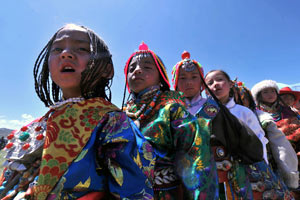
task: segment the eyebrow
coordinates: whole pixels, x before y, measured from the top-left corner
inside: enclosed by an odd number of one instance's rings
[[[90,44],[90,41],[81,39],[69,39],[75,42],[76,43],[85,43]],[[62,39],[55,39],[53,42],[53,44],[63,42],[61,41],[65,40],[65,38],[60,38]]]

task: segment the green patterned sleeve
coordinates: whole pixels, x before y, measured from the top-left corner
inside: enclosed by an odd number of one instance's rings
[[[197,118],[192,115],[180,104],[169,105],[170,115],[171,129],[174,147],[176,150],[176,169],[178,174],[181,178],[186,188],[187,195],[192,199],[216,199],[218,196],[218,182],[215,162],[210,147],[210,137],[208,121],[205,119]]]

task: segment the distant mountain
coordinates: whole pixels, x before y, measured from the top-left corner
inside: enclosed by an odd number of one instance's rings
[[[5,137],[10,134],[12,130],[10,129],[4,128],[0,128],[0,137],[4,136]]]

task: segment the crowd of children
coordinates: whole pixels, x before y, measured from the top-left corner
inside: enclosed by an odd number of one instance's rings
[[[218,199],[299,199],[300,115],[300,93],[289,88],[279,89],[275,81],[265,80],[258,83],[250,91],[241,81],[232,81],[229,75],[221,69],[213,70],[205,74],[201,63],[191,59],[189,52],[183,52],[181,60],[174,65],[172,75],[173,91],[170,85],[168,76],[162,59],[144,43],[127,60],[124,70],[126,85],[121,109],[111,103],[110,84],[114,74],[112,56],[104,41],[93,31],[86,27],[68,23],[56,32],[39,55],[34,66],[35,89],[38,96],[49,110],[46,114],[7,136],[8,141],[4,149],[7,153],[3,171],[0,180],[0,199],[78,199],[82,200],[95,199],[155,199],[159,200]],[[125,91],[130,92],[127,99]]]

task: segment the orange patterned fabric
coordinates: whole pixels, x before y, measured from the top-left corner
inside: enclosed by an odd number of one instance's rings
[[[38,199],[45,199],[47,195],[57,183],[60,178],[66,171],[72,162],[79,154],[89,139],[93,129],[94,129],[100,120],[107,112],[119,110],[117,107],[101,98],[96,98],[92,99],[86,100],[73,104],[66,104],[56,109],[52,114],[47,121],[47,126],[46,137],[43,151],[39,177],[37,186],[34,187],[34,196]]]

